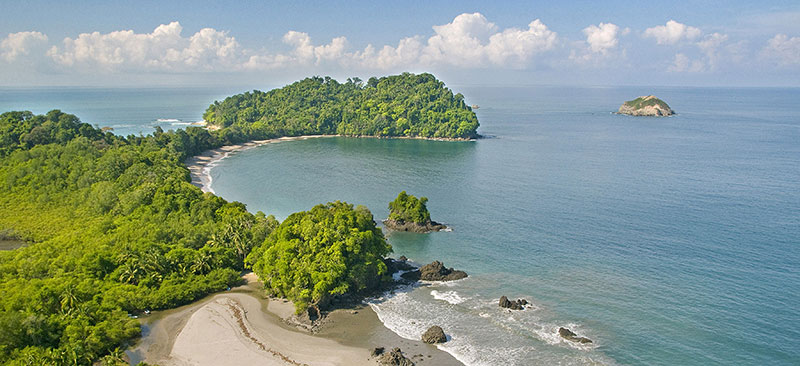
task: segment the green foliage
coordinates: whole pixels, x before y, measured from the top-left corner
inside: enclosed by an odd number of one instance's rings
[[[471,108],[465,104],[463,94],[454,94],[432,75],[425,73],[418,75],[404,73],[399,75],[370,79],[365,85],[357,78],[342,84],[328,77],[313,77],[267,92],[255,91],[233,96],[211,105],[203,116],[205,120],[220,127],[227,127],[220,138],[234,141],[245,136],[258,139],[311,134],[338,134],[350,136],[400,136],[438,138],[473,138],[477,136],[478,120]]]
[[[275,218],[249,214],[241,203],[230,203],[211,194],[205,194],[189,183],[187,171],[182,162],[186,157],[221,143],[205,129],[194,128],[175,132],[158,131],[152,136],[123,138],[103,133],[80,121],[74,116],[53,111],[43,116],[35,116],[28,112],[8,112],[0,116],[0,231],[10,232],[36,243],[11,251],[0,251],[0,351],[0,364],[87,365],[92,363],[115,364],[117,352],[140,333],[139,322],[128,316],[148,309],[164,309],[178,306],[239,283],[244,258],[256,243],[261,243],[277,224]]]
[[[430,74],[407,74],[371,79],[365,84],[356,78],[341,84],[329,78],[314,77],[265,93],[257,91],[234,96],[210,106],[203,118],[222,128],[212,132],[198,127],[166,132],[157,127],[154,135],[121,137],[106,133],[56,109],[42,116],[26,112],[6,112],[0,118],[0,230],[34,243],[12,251],[0,251],[0,364],[16,365],[59,365],[120,364],[121,350],[140,333],[139,323],[130,314],[179,306],[238,283],[245,259],[273,292],[296,301],[298,309],[325,302],[331,296],[371,289],[387,270],[381,258],[392,250],[366,208],[335,202],[292,215],[282,224],[262,213],[250,214],[241,203],[230,203],[191,185],[188,171],[182,161],[205,150],[254,139],[310,134],[475,138],[478,120],[459,94],[454,94]],[[429,220],[424,200],[413,200],[401,205],[411,221]]]
[[[255,272],[273,294],[285,297],[295,302],[295,306],[298,313],[304,310],[310,305],[324,304],[331,296],[371,289],[378,285],[386,269],[383,259],[391,250],[391,246],[386,242],[381,230],[377,228],[371,212],[365,207],[359,206],[354,209],[352,205],[338,201],[324,205],[318,205],[307,211],[292,214],[274,230],[261,247],[253,250],[247,260]]]
[[[639,109],[648,106],[659,106],[665,109],[669,110],[671,108],[665,102],[657,98],[650,96],[646,97],[639,97],[635,99],[630,101],[626,101],[624,104],[633,108],[634,109]]]
[[[418,198],[412,195],[408,195],[405,191],[402,191],[395,200],[389,203],[390,214],[388,219],[400,222],[412,222],[420,224],[425,224],[431,222],[429,211],[427,209],[426,204],[428,200],[426,197],[422,197]]]

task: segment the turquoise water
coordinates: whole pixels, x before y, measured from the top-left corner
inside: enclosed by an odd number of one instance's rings
[[[445,142],[335,138],[279,143],[245,151],[225,159],[211,172],[216,193],[281,218],[319,203],[338,199],[368,206],[378,220],[388,216],[387,204],[402,190],[429,197],[432,217],[451,226],[454,231],[429,234],[395,234],[388,237],[396,252],[422,264],[436,259],[471,273],[469,279],[446,285],[436,284],[375,301],[373,305],[385,324],[403,337],[416,338],[431,324],[440,324],[453,339],[442,347],[469,365],[526,364],[637,364],[662,365],[749,364],[800,364],[800,331],[800,164],[800,116],[795,105],[800,96],[798,89],[772,89],[478,88],[461,90],[470,102],[479,104],[480,132],[490,137],[476,142]],[[668,118],[637,118],[612,114],[622,101],[652,92],[670,103],[679,115]],[[510,314],[495,306],[500,295],[532,299],[534,308]],[[557,327],[565,326],[596,341],[591,347],[575,346],[556,337]]]
[[[388,216],[387,204],[402,190],[429,197],[432,217],[453,227],[453,232],[389,235],[396,254],[424,263],[437,259],[470,273],[469,279],[408,290],[372,302],[384,324],[402,336],[416,339],[431,323],[441,325],[452,339],[442,347],[469,365],[592,364],[679,365],[731,364],[744,365],[800,365],[800,309],[800,114],[795,106],[800,97],[799,89],[577,88],[455,88],[479,106],[480,132],[489,137],[475,142],[447,142],[330,138],[272,144],[234,154],[211,171],[216,192],[227,199],[245,202],[251,211],[261,210],[281,218],[319,203],[338,199],[368,206],[378,220]],[[0,89],[0,111],[26,109],[39,113],[58,107],[98,126],[115,126],[115,134],[149,133],[156,124],[168,130],[199,120],[211,101],[243,90],[163,89]],[[667,101],[679,115],[661,119],[636,118],[611,114],[623,100],[652,93]],[[508,314],[495,305],[500,295],[531,300],[533,308]],[[555,332],[562,325],[596,341],[586,348],[561,341]]]

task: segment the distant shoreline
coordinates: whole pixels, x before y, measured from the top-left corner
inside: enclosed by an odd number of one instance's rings
[[[211,169],[216,166],[218,162],[237,152],[248,150],[252,148],[261,146],[273,143],[304,140],[315,138],[329,138],[338,137],[361,138],[392,139],[426,140],[433,141],[464,142],[471,141],[475,141],[481,137],[467,139],[455,138],[431,138],[412,136],[391,136],[387,137],[371,136],[353,136],[336,134],[334,135],[308,135],[285,137],[263,140],[254,140],[240,144],[228,145],[213,149],[207,150],[195,156],[190,157],[185,160],[184,165],[189,169],[191,177],[191,183],[199,188],[204,192],[215,193],[212,187],[213,180],[210,174]]]

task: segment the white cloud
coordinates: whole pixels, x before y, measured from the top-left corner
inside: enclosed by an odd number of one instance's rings
[[[208,28],[202,29],[188,38],[181,36],[182,27],[178,21],[158,26],[152,33],[142,34],[130,30],[116,31],[104,34],[97,32],[80,34],[76,39],[65,38],[62,47],[53,46],[48,53],[57,63],[66,66],[98,67],[108,70],[162,69],[179,71],[204,70],[211,70],[219,66],[228,66],[235,65],[242,55],[239,45],[234,37],[228,36],[227,32]]]
[[[658,26],[646,29],[644,33],[644,37],[650,37],[655,38],[658,44],[676,44],[682,40],[688,40],[690,41],[696,39],[702,35],[702,31],[698,28],[690,26],[671,20],[662,26]]]
[[[590,50],[596,53],[607,54],[609,50],[614,48],[618,45],[619,41],[618,42],[619,27],[612,23],[600,23],[598,26],[592,25],[583,29],[583,32],[587,37],[586,41],[589,45]]]
[[[782,66],[795,66],[800,65],[800,37],[789,37],[785,34],[777,34],[767,42],[767,44],[761,51],[761,57],[775,62]]]
[[[534,55],[553,48],[557,41],[557,34],[551,31],[539,20],[532,21],[526,29],[509,28],[501,30],[479,13],[467,14],[456,16],[452,22],[442,25],[433,26],[434,34],[426,39],[421,36],[408,37],[400,40],[396,46],[385,45],[380,48],[369,45],[359,51],[348,51],[348,43],[345,37],[334,38],[328,45],[315,45],[307,33],[292,31],[285,34],[282,40],[293,48],[288,55],[260,55],[252,56],[245,62],[244,67],[256,69],[263,68],[272,68],[291,63],[319,65],[325,63],[386,70],[396,68],[422,67],[443,65],[467,68],[491,66],[504,67],[524,67]]]
[[[0,56],[7,62],[15,61],[18,57],[30,54],[32,50],[46,44],[48,37],[42,33],[34,31],[27,31],[23,32],[13,33],[10,34],[0,42]]]
[[[361,65],[378,68],[386,68],[410,63],[423,66],[438,65],[450,65],[467,68],[491,66],[506,67],[524,67],[535,54],[552,49],[557,42],[557,34],[537,19],[528,24],[528,29],[508,28],[501,31],[494,23],[490,22],[480,13],[465,13],[458,16],[450,23],[433,27],[435,34],[422,43],[420,36],[402,39],[397,47],[385,46],[377,52],[370,46],[358,54]]]
[[[619,47],[619,37],[630,32],[630,28],[621,29],[618,25],[611,23],[600,23],[597,25],[591,25],[583,29],[583,32],[586,37],[585,41],[578,41],[574,42],[568,58],[581,64],[597,66],[602,66],[607,64],[613,59],[626,58],[626,50],[618,51]]]

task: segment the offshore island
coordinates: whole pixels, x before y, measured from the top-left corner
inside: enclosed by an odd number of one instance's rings
[[[617,113],[635,116],[669,116],[674,114],[674,112],[666,102],[652,95],[639,97],[633,100],[624,102],[620,107]]]
[[[288,137],[328,135],[466,140],[477,138],[478,119],[460,94],[454,94],[431,74],[407,74],[341,83],[327,77],[309,78],[270,92],[251,91],[213,103],[203,115],[210,128],[194,127],[166,132],[157,127],[153,135],[121,137],[79,121],[79,117],[54,110],[42,116],[23,111],[0,114],[0,181],[4,182],[0,229],[26,244],[0,253],[0,306],[4,309],[0,323],[0,363],[7,364],[93,365],[126,365],[125,349],[136,344],[146,323],[151,343],[140,355],[144,361],[178,365],[202,363],[241,364],[257,358],[269,364],[410,364],[424,360],[432,364],[460,364],[449,355],[416,341],[402,339],[380,326],[371,310],[359,300],[390,288],[398,281],[414,282],[416,275],[393,279],[392,272],[419,273],[419,279],[445,280],[463,278],[466,274],[435,262],[417,269],[405,261],[386,258],[393,251],[368,208],[335,201],[290,215],[283,223],[261,212],[251,213],[240,202],[229,202],[190,183],[192,175],[184,163],[207,152]],[[427,341],[442,341],[445,331],[432,327]],[[317,336],[305,332],[286,322],[295,322]],[[352,339],[354,332],[368,339]],[[344,324],[360,324],[349,330]]]

